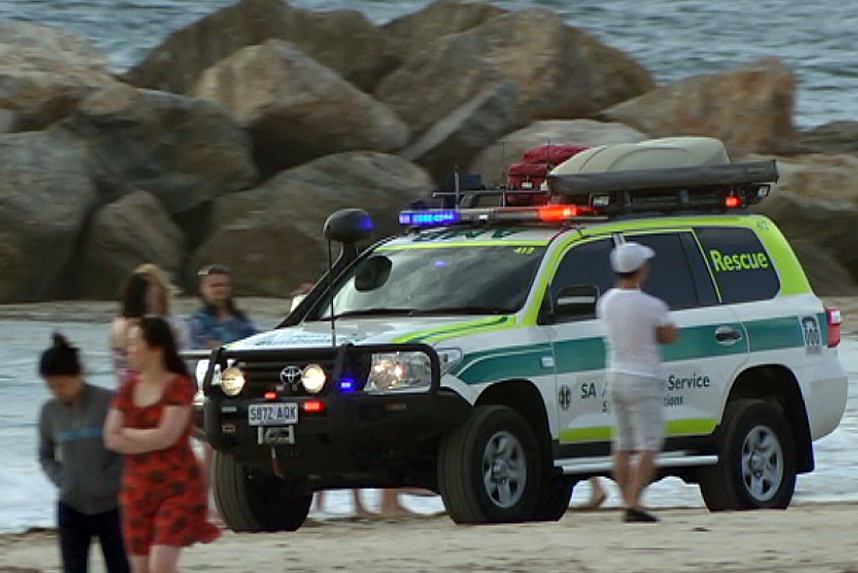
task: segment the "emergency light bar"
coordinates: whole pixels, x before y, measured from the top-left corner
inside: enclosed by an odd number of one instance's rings
[[[547,205],[535,207],[500,207],[461,209],[447,209],[407,210],[400,213],[399,220],[401,225],[422,227],[449,225],[459,223],[501,222],[569,222],[577,220],[604,220],[608,217],[598,215],[594,209],[590,207],[573,205]]]

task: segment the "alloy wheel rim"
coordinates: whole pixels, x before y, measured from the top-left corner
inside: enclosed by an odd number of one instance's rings
[[[517,437],[508,431],[498,431],[487,442],[482,459],[482,469],[483,481],[486,493],[496,506],[506,509],[513,507],[520,501],[524,493],[527,480],[527,461],[523,446]]]
[[[760,502],[766,502],[771,500],[780,488],[784,475],[784,463],[782,447],[774,431],[767,426],[759,425],[751,429],[746,436],[742,448],[742,479],[747,492],[756,500]]]

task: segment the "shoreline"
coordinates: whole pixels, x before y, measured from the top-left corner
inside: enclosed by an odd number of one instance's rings
[[[567,572],[574,569],[595,573],[687,571],[705,573],[713,571],[766,573],[788,571],[795,573],[827,571],[841,573],[858,570],[858,557],[854,552],[854,532],[858,526],[858,502],[799,503],[786,510],[711,513],[699,508],[658,509],[661,524],[624,524],[618,509],[585,512],[570,510],[559,522],[474,526],[457,526],[445,515],[368,519],[346,518],[311,520],[294,533],[238,534],[227,531],[211,545],[196,545],[184,551],[180,562],[183,572],[223,570],[233,572],[282,571],[372,571],[376,573],[445,571],[454,572],[499,571]],[[0,534],[0,573],[36,573],[54,571],[60,566],[54,531],[47,529],[15,534]],[[101,563],[97,550],[92,552],[94,562]]]

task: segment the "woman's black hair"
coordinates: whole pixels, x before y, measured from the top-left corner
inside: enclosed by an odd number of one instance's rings
[[[77,376],[81,374],[82,370],[78,354],[78,349],[70,344],[64,336],[57,332],[52,335],[53,343],[51,347],[47,349],[42,353],[39,365],[39,373],[41,377],[46,378],[51,376],[60,375]]]
[[[134,272],[126,279],[123,290],[122,303],[122,316],[126,318],[141,318],[147,311],[147,299],[146,295],[149,287],[149,277],[144,273]]]
[[[144,315],[138,323],[142,337],[149,347],[162,349],[165,369],[169,371],[184,376],[190,376],[184,360],[179,356],[176,343],[171,326],[166,320],[161,317],[153,315]]]

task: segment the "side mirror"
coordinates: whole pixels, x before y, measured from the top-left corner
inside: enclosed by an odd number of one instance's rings
[[[323,227],[323,234],[326,239],[336,241],[348,245],[357,243],[364,240],[369,239],[372,231],[372,222],[370,216],[364,209],[352,209],[338,210],[328,217]]]
[[[600,295],[598,287],[591,285],[572,285],[560,289],[554,302],[553,318],[555,322],[559,322],[571,320],[579,320],[596,318],[596,302]]]

